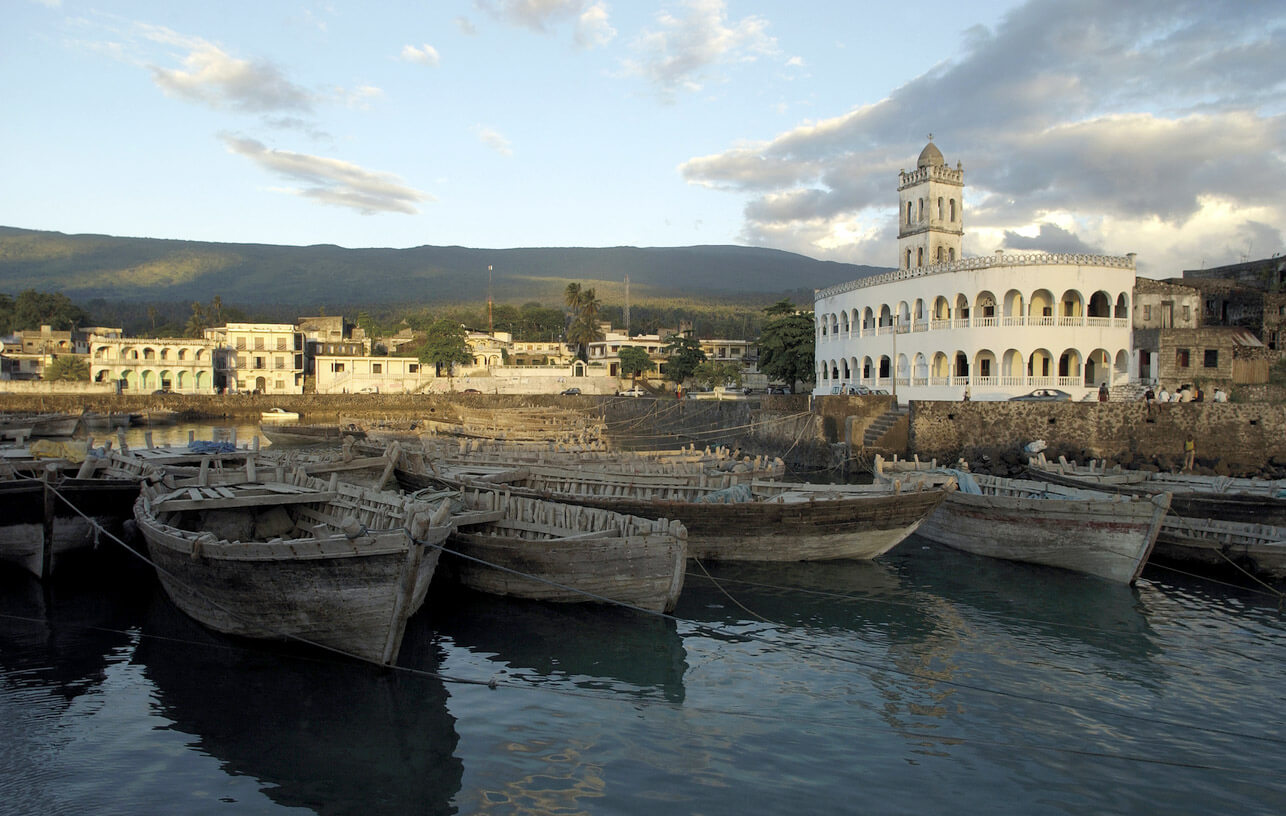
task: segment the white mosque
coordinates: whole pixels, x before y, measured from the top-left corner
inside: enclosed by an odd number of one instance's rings
[[[1134,256],[997,252],[991,257],[962,256],[964,171],[959,163],[950,169],[932,140],[920,153],[915,170],[899,174],[899,268],[895,271],[852,281],[815,292],[816,340],[816,394],[844,393],[857,386],[889,390],[901,400],[960,400],[968,387],[972,399],[1003,399],[1046,387],[1064,390],[1076,401],[1106,385],[1130,380],[1131,306],[1135,277]]]

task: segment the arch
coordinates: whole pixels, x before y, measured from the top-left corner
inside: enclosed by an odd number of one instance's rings
[[[896,375],[898,380],[908,380],[911,375],[910,362],[907,355],[899,352],[896,363]]]
[[[878,378],[881,380],[887,380],[891,375],[891,358],[887,355],[881,355],[878,362]]]
[[[1053,358],[1051,352],[1043,348],[1033,350],[1027,362],[1027,376],[1034,378],[1050,378],[1054,377]]]
[[[850,335],[859,333],[859,313],[856,307],[851,311],[850,328]]]
[[[908,201],[906,207],[906,224],[910,226],[913,222],[913,206],[912,202]]]
[[[140,372],[139,371],[138,384],[139,389],[144,391],[152,389],[152,384],[154,380],[154,373],[149,369],[145,369]]]
[[[820,383],[826,379],[826,367],[824,361],[818,361],[816,364],[817,381]]]
[[[839,370],[836,361],[832,359],[830,362],[831,375],[830,379],[835,380],[839,378]]]
[[[971,369],[974,381],[979,384],[998,384],[999,369],[995,353],[988,349],[980,349],[975,353]]]
[[[891,309],[886,303],[881,306],[878,322],[879,327],[891,326],[893,322]]]
[[[195,383],[194,381],[195,390],[200,391],[206,390],[209,386],[209,373],[199,370],[195,374]]]
[[[1124,319],[1129,317],[1129,300],[1126,293],[1120,293],[1117,298],[1113,317],[1120,319]]]
[[[1032,293],[1029,303],[1028,317],[1030,325],[1053,325],[1055,320],[1054,311],[1054,297],[1051,291],[1047,289],[1039,289]]]
[[[925,210],[925,198],[918,198],[917,220],[919,223],[923,223],[925,219],[924,209]]]
[[[586,362],[581,360],[577,360],[573,363],[572,372],[573,377],[586,377]]]
[[[94,372],[93,382],[101,383],[108,382],[111,375],[110,369],[104,368]]]
[[[898,303],[896,316],[898,324],[902,327],[902,331],[909,330],[911,315],[910,307],[907,301],[903,300]]]
[[[840,329],[842,333],[846,335],[850,333],[849,315],[847,310],[841,312]]]
[[[159,371],[157,379],[157,387],[166,390],[171,390],[173,386],[173,377],[172,372],[168,370]]]
[[[943,197],[939,196],[937,200],[937,220],[942,222],[944,214],[944,201]]]
[[[129,359],[138,360],[140,356],[139,351],[136,347],[135,349],[130,349],[128,355]]]
[[[917,267],[922,267],[924,264],[924,247],[918,247],[916,251]]]
[[[1104,318],[1110,318],[1113,304],[1111,297],[1107,292],[1100,290],[1093,293],[1090,297],[1087,308],[1086,315],[1089,317]]]
[[[939,351],[934,353],[931,364],[930,372],[930,376],[940,381],[947,381],[951,374],[950,362],[948,356],[943,352]]]
[[[952,372],[955,377],[968,377],[970,373],[969,357],[963,350],[955,350]]]
[[[1095,387],[1101,384],[1112,385],[1112,357],[1105,349],[1097,348],[1085,356],[1084,367],[1083,384],[1087,387]]]
[[[954,223],[957,219],[956,210],[956,200],[952,197],[949,201],[949,221]]]
[[[267,381],[265,376],[257,376],[254,381],[254,390],[260,393],[267,393]]]
[[[912,376],[916,384],[927,384],[927,380],[929,376],[929,370],[928,361],[923,352],[917,352],[914,358]]]
[[[119,378],[122,384],[122,390],[134,390],[137,386],[137,375],[131,371],[127,370],[122,372]]]
[[[1129,378],[1130,355],[1128,349],[1118,349],[1114,361],[1112,382],[1127,382]]]
[[[970,317],[969,300],[967,296],[962,293],[957,293],[955,297],[955,306],[953,310],[953,314],[956,322],[956,326],[967,326]]]
[[[187,359],[187,355],[188,349],[184,348],[180,348],[177,353],[177,360],[181,361],[185,361]]]
[[[915,323],[923,323],[926,318],[926,308],[923,298],[917,298],[914,303],[912,318]]]
[[[185,370],[179,370],[175,377],[174,386],[175,390],[182,391],[188,390],[190,386],[189,380],[190,376]]]
[[[169,360],[169,348],[162,347],[159,352],[159,360]]]
[[[841,380],[846,381],[850,380],[850,371],[848,358],[841,358],[840,377]]]
[[[206,350],[198,348],[195,353],[195,360],[200,361],[205,360]]]
[[[851,381],[857,381],[860,377],[860,371],[858,367],[858,362],[856,357],[849,357],[849,377]]]
[[[975,297],[973,313],[975,318],[992,319],[998,317],[997,303],[997,299],[991,291],[987,290],[983,290]]]
[[[907,248],[905,251],[905,263],[904,268],[909,269],[911,268],[911,249]]]
[[[954,247],[948,247],[948,257],[947,259],[948,263],[956,261],[956,256]]]
[[[1024,316],[1024,298],[1022,293],[1015,289],[1011,289],[1005,293],[1002,303],[1002,316],[1005,318],[1020,318]],[[1018,324],[1016,320],[1014,324]]]
[[[1084,298],[1078,290],[1068,289],[1062,295],[1059,300],[1059,318],[1079,318],[1083,317],[1085,308]]]
[[[951,317],[951,306],[945,296],[938,295],[933,302],[931,314],[931,319],[936,320],[949,320]]]
[[[94,351],[94,359],[105,359],[108,355],[110,347],[105,345],[96,347]]]
[[[863,358],[861,372],[863,382],[871,381],[874,376],[874,363],[871,357],[868,355]]]
[[[940,245],[936,247],[934,255],[934,263],[939,264],[944,262],[944,247]]]
[[[156,358],[156,350],[149,346],[145,346],[142,350],[144,360],[152,360]]]
[[[863,334],[875,328],[875,315],[871,307],[867,306],[863,311],[862,324]]]
[[[838,327],[839,325],[837,317],[833,312],[830,316],[830,322],[831,336],[834,336],[838,334]]]
[[[1072,348],[1067,348],[1059,355],[1057,376],[1061,378],[1079,378],[1082,364],[1082,356],[1078,349]]]
[[[1010,348],[1003,353],[1001,360],[1000,376],[1002,377],[1001,385],[1020,384],[1017,380],[1021,380],[1025,374],[1025,360],[1023,354],[1016,349]]]

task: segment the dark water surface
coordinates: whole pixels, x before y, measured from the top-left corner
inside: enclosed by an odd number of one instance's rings
[[[398,672],[339,662],[318,654],[212,636],[173,608],[148,573],[106,557],[80,580],[65,577],[48,590],[14,572],[0,573],[0,812],[17,814],[470,813],[516,814],[981,813],[1279,814],[1286,811],[1286,620],[1271,597],[1150,568],[1136,588],[1122,588],[1068,573],[970,557],[912,538],[876,562],[709,568],[717,583],[692,566],[674,621],[613,609],[543,605],[437,591],[409,629]]]

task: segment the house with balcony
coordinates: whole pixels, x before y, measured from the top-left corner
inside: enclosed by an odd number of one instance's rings
[[[93,334],[88,340],[90,372],[92,382],[114,384],[117,391],[124,393],[148,393],[158,390],[187,394],[216,394],[214,364],[218,343],[206,338],[128,338]]]
[[[305,352],[304,335],[293,324],[229,323],[224,326],[205,330],[205,337],[218,345],[215,362],[215,386],[230,393],[249,392],[268,394],[302,394],[305,371]]]
[[[920,154],[915,171],[899,173],[899,269],[815,291],[816,394],[840,393],[855,385],[888,390],[900,399],[960,400],[967,388],[974,399],[1004,399],[1048,386],[1070,392],[1074,400],[1131,377],[1131,307],[1136,276],[1133,252],[1124,256],[996,252],[993,256],[964,258],[960,252],[963,233],[963,167],[948,168],[940,151],[931,141]]]

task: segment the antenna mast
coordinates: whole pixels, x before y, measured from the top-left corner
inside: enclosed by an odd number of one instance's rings
[[[626,337],[630,337],[630,310],[629,287],[629,275],[624,276],[624,302],[623,317]]]
[[[488,265],[488,287],[487,294],[488,322],[489,334],[494,334],[492,303],[492,265]]]

